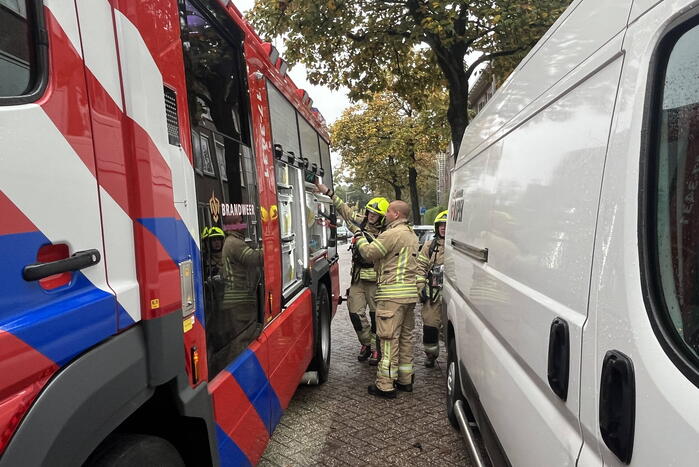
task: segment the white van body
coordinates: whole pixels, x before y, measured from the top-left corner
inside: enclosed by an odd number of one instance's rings
[[[699,208],[694,205],[694,190],[699,184],[699,135],[699,86],[699,0],[575,0],[467,128],[453,174],[446,244],[444,294],[447,344],[452,346],[459,390],[469,404],[494,465],[537,466],[594,465],[699,466],[699,331],[699,304],[695,298],[699,284],[695,251],[699,250]],[[562,362],[567,363],[567,392],[561,388]],[[674,169],[681,182],[669,183]],[[551,373],[560,391],[554,392]]]

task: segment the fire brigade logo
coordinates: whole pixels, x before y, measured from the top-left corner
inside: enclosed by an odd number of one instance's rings
[[[218,200],[215,195],[212,191],[212,195],[209,201],[210,214],[214,223],[218,223],[220,217],[221,209],[221,204],[219,200]]]

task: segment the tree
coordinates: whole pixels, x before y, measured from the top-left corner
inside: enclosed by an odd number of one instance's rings
[[[351,174],[356,183],[365,185],[377,193],[393,191],[394,199],[404,199],[404,189],[408,189],[414,221],[420,222],[420,191],[426,191],[428,185],[437,183],[434,174],[436,153],[446,150],[448,135],[446,126],[438,124],[443,121],[446,97],[443,93],[434,95],[434,103],[425,107],[429,110],[418,111],[405,100],[393,93],[382,93],[374,96],[367,102],[348,108],[330,129],[334,147],[342,156],[342,168]]]
[[[359,100],[373,93],[388,90],[395,92],[408,101],[422,89],[431,88],[437,83],[446,84],[449,98],[447,115],[456,156],[468,121],[467,100],[470,77],[482,64],[498,58],[516,55],[520,57],[533,46],[568,4],[571,0],[474,0],[468,1],[414,0],[257,0],[251,16],[253,24],[267,37],[285,36],[286,56],[290,63],[303,62],[309,70],[309,81],[335,88],[343,85],[350,89],[350,99]]]

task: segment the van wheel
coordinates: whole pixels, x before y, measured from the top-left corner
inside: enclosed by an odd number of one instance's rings
[[[327,381],[330,367],[331,341],[331,322],[330,318],[331,314],[331,308],[329,294],[326,285],[321,283],[318,288],[316,300],[316,318],[315,334],[314,357],[309,367],[309,371],[317,371],[320,385]]]
[[[114,434],[107,438],[88,459],[83,465],[93,467],[130,467],[134,466],[163,467],[184,467],[185,463],[175,447],[165,439],[154,436],[138,434]]]
[[[458,363],[456,360],[456,355],[454,339],[450,338],[448,342],[447,369],[447,376],[446,380],[447,392],[447,399],[446,403],[447,407],[447,415],[450,423],[453,427],[458,429],[459,427],[455,411],[455,402],[463,399],[460,387],[458,372]]]

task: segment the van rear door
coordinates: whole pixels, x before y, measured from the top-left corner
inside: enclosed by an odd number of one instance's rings
[[[696,0],[664,1],[630,24],[624,42],[625,58],[600,207],[590,301],[590,315],[584,332],[581,401],[581,422],[587,439],[579,464],[620,466],[696,465],[699,422],[699,218],[696,190],[699,184],[699,88],[696,77],[699,72],[699,32]]]
[[[508,114],[512,118],[478,147],[479,153],[458,172],[487,153],[487,162],[478,178],[488,219],[471,228],[472,246],[487,250],[487,261],[476,262],[474,280],[458,279],[466,305],[460,332],[457,328],[458,354],[477,392],[481,404],[509,461],[518,465],[575,465],[586,437],[579,423],[581,346],[588,309],[589,285],[595,241],[596,219],[610,129],[623,57],[620,50],[631,2],[619,2],[601,7],[598,3],[583,1],[571,5],[572,12],[532,57],[528,57],[510,81],[485,109],[473,131],[477,140],[479,128]],[[451,223],[448,231],[456,241],[458,227]],[[465,186],[455,173],[454,186]],[[551,83],[550,76],[560,73],[560,78]],[[452,192],[452,217],[456,202]]]

